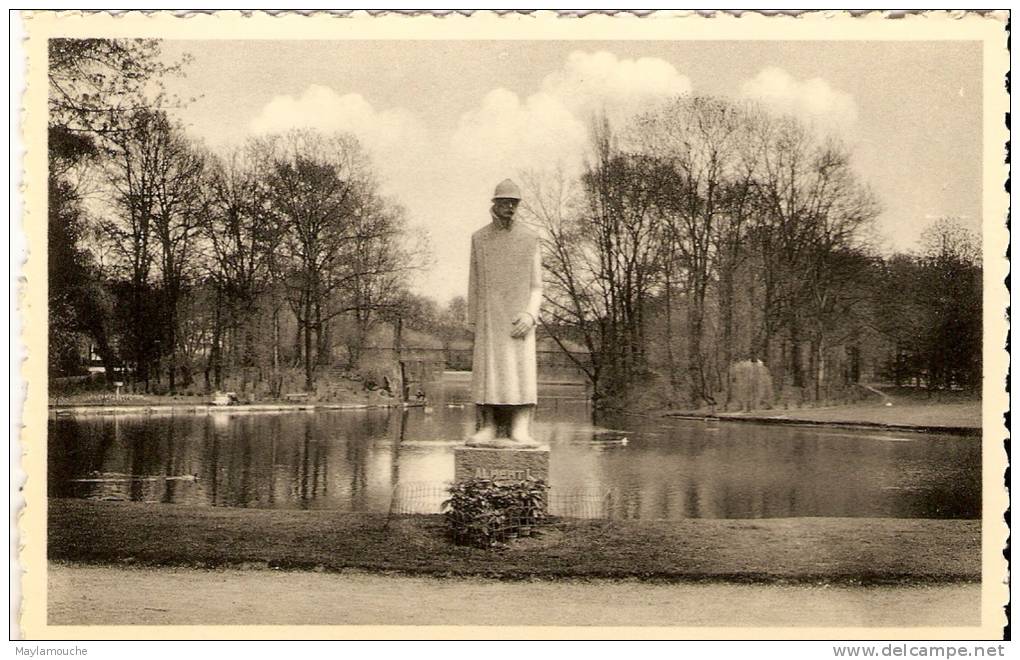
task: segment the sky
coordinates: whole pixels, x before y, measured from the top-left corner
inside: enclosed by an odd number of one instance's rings
[[[874,191],[883,209],[876,226],[880,246],[887,251],[913,249],[924,226],[942,215],[959,216],[975,233],[981,230],[981,44],[976,42],[590,41],[217,41],[164,41],[165,57],[192,56],[182,75],[168,81],[169,92],[195,100],[175,112],[191,134],[216,151],[241,144],[247,137],[302,127],[355,133],[368,151],[385,192],[406,207],[410,222],[429,233],[434,265],[415,277],[412,288],[443,303],[466,292],[470,233],[489,222],[490,197],[495,184],[523,169],[580,168],[591,113],[604,108],[612,117],[627,117],[665,98],[684,93],[756,100],[780,112],[795,114],[822,132],[837,135],[851,148],[855,170]]]

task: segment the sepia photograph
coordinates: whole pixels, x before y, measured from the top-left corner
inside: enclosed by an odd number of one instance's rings
[[[20,305],[25,362],[21,411],[20,634],[23,639],[344,638],[1003,639],[1007,622],[1007,272],[1008,13],[734,15],[495,13],[404,14],[126,13],[24,11],[26,67],[21,123],[26,251]]]

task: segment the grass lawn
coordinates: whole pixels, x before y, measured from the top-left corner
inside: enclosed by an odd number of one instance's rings
[[[763,416],[831,423],[862,423],[897,426],[981,428],[981,401],[941,402],[911,402],[904,403],[896,402],[891,406],[876,404],[781,411],[770,411]]]
[[[980,521],[853,518],[802,518],[747,520],[622,521],[561,521],[532,537],[518,540],[506,547],[488,550],[457,546],[447,540],[443,516],[400,516],[388,521],[386,515],[319,511],[286,511],[198,507],[180,505],[50,499],[48,557],[53,560],[122,565],[279,568],[336,571],[347,569],[445,576],[479,576],[512,579],[541,578],[632,578],[656,580],[867,584],[937,582],[971,582],[980,580]]]
[[[871,387],[875,395],[866,400],[855,403],[809,407],[788,407],[781,405],[768,409],[757,409],[746,412],[667,410],[658,411],[665,416],[705,418],[765,423],[800,423],[839,426],[853,426],[898,429],[909,429],[939,433],[980,436],[982,427],[982,403],[979,396],[965,392],[930,392],[913,388]]]
[[[906,430],[974,436],[980,436],[982,432],[982,409],[980,401],[972,400],[946,401],[915,399],[893,399],[890,405],[871,402],[862,404],[808,408],[755,410],[748,412],[733,412],[713,414],[685,411],[661,411],[662,416],[686,418],[711,419],[768,424],[799,424]]]

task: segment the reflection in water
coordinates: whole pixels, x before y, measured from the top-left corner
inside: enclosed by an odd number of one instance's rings
[[[602,418],[591,424],[591,408],[574,387],[546,386],[535,431],[552,449],[550,481],[556,493],[603,493],[612,516],[645,519],[846,516],[973,518],[980,516],[980,441],[973,438],[898,433],[888,434],[807,428],[665,420],[626,416]],[[424,495],[416,510],[438,510],[443,484],[453,478],[453,449],[474,426],[475,408],[464,404],[467,384],[461,380],[430,390],[430,409],[329,411],[258,414],[227,410],[203,415],[124,415],[50,418],[49,485],[51,495],[216,506],[387,511],[395,489]]]

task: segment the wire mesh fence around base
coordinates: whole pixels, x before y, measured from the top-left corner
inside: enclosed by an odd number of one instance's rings
[[[601,487],[548,487],[546,499],[546,511],[552,518],[593,519],[607,519],[613,517],[613,489]],[[426,482],[398,483],[393,489],[389,511],[389,515],[424,514],[435,514],[442,513],[442,504],[451,498],[450,483]]]
[[[550,489],[548,511],[551,516],[564,519],[608,519],[612,517],[612,500],[613,494],[611,489],[602,487],[560,487]]]
[[[423,514],[436,514],[441,513],[442,505],[450,496],[448,484],[436,482],[403,482],[397,484],[393,489],[389,511],[389,515]]]

